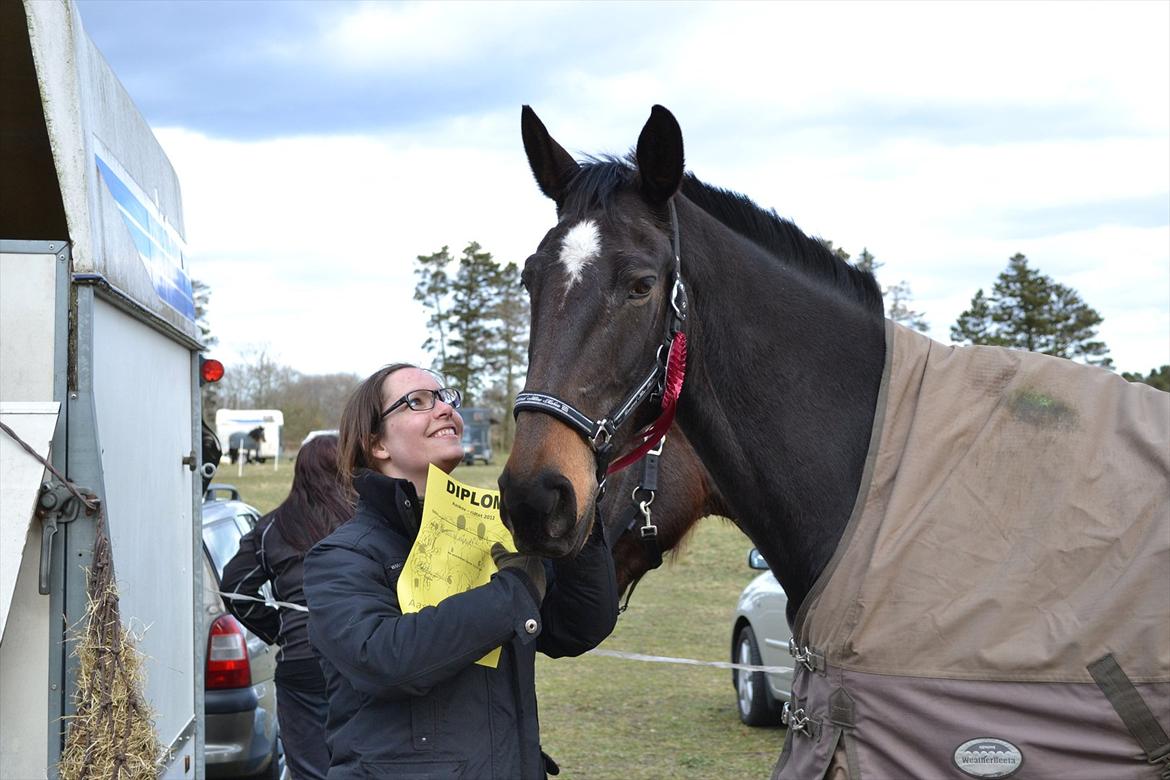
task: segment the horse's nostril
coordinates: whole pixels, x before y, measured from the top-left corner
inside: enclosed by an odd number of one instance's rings
[[[555,498],[546,517],[545,529],[548,536],[554,539],[562,538],[571,531],[575,524],[576,518],[576,511],[575,492],[571,482],[561,474],[547,473],[542,476],[541,482],[544,488],[550,496]]]
[[[575,492],[571,482],[561,474],[547,469],[531,480],[517,479],[506,471],[501,476],[499,482],[503,499],[501,503],[501,519],[518,540],[560,539],[569,534],[575,526],[576,516]]]

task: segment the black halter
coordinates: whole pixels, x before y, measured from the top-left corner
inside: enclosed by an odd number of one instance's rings
[[[642,380],[610,414],[597,419],[592,418],[568,402],[552,394],[536,391],[525,391],[518,394],[514,404],[513,413],[516,418],[521,411],[534,411],[551,415],[578,431],[594,450],[597,466],[597,479],[600,491],[604,491],[606,472],[612,456],[611,441],[618,428],[626,422],[643,401],[655,393],[661,394],[666,381],[667,359],[673,339],[684,328],[688,307],[686,290],[681,274],[678,221],[674,202],[668,202],[671,227],[672,249],[674,259],[672,275],[671,310],[663,340],[656,354],[655,363]]]

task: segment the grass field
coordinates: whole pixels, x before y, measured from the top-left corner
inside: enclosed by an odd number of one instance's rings
[[[780,752],[784,731],[778,728],[748,728],[738,721],[730,672],[714,668],[641,662],[587,655],[581,658],[552,660],[538,655],[537,673],[543,748],[561,764],[563,780],[662,780],[669,777],[720,780],[767,777]],[[730,621],[739,591],[755,575],[745,564],[750,543],[733,525],[717,519],[707,519],[680,555],[643,579],[613,634],[603,643],[602,648],[651,655],[729,661]],[[286,496],[293,464],[281,461],[279,472],[270,464],[245,466],[243,478],[236,477],[236,466],[223,465],[215,481],[237,485],[244,500],[267,512]],[[504,458],[495,465],[458,468],[453,476],[471,484],[493,488]]]

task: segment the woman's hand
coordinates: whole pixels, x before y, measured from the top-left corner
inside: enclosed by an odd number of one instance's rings
[[[540,557],[507,551],[502,544],[496,542],[491,549],[491,556],[500,570],[513,569],[523,574],[528,580],[538,595],[538,604],[543,601],[546,590],[546,574],[543,561]]]

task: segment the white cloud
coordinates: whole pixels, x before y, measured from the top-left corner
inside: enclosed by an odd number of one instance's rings
[[[485,155],[473,147],[432,146],[399,138],[309,137],[269,142],[241,142],[213,139],[176,128],[157,131],[182,180],[192,273],[212,287],[210,322],[224,352],[237,353],[244,344],[271,342],[297,369],[310,373],[339,370],[367,371],[393,359],[421,360],[420,346],[425,337],[422,308],[413,299],[413,258],[449,244],[456,257],[466,242],[478,240],[501,260],[523,261],[549,223],[553,207],[536,191],[521,152]]]
[[[1170,201],[1170,4],[1110,2],[1057,4],[881,3],[605,6],[597,11],[631,52],[600,70],[576,57],[587,32],[564,23],[594,14],[591,5],[369,4],[337,20],[324,39],[354,69],[438,68],[453,58],[489,63],[502,46],[522,47],[535,29],[561,56],[510,90],[526,94],[559,141],[569,150],[622,153],[633,144],[652,102],[668,104],[682,122],[689,166],[708,182],[740,191],[855,253],[865,246],[887,264],[880,274],[886,284],[905,279],[941,341],[977,287],[989,288],[1014,252],[1024,252],[1038,269],[1073,287],[1106,318],[1101,332],[1121,369],[1141,371],[1170,360],[1170,228],[1096,217],[1093,204]],[[523,261],[553,222],[553,207],[535,189],[519,144],[518,106],[502,100],[483,112],[460,112],[415,134],[298,137],[252,143],[215,139],[175,127],[157,131],[182,180],[194,273],[212,286],[211,322],[226,352],[265,340],[301,371],[370,370],[391,359],[419,360],[424,333],[422,308],[413,300],[412,258],[448,244],[455,253],[473,239],[503,260]],[[624,15],[674,13],[677,25],[662,32],[623,24]],[[1048,224],[1040,214],[1069,216]]]

